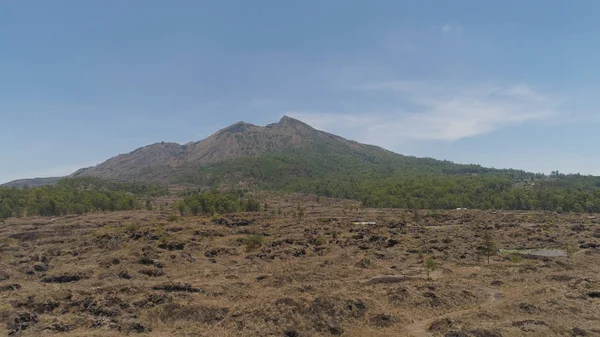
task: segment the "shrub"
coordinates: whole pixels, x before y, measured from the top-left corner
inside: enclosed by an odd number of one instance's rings
[[[522,260],[522,258],[520,254],[515,254],[517,253],[510,255],[510,262],[515,263],[520,263]]]
[[[243,243],[249,251],[250,250],[257,249],[263,245],[265,240],[263,235],[252,235],[247,237],[243,240]]]
[[[424,262],[425,269],[426,269],[427,278],[429,281],[430,277],[430,272],[432,272],[436,269],[437,265],[437,264],[434,258],[432,257],[428,257]]]
[[[137,231],[140,227],[139,223],[136,221],[131,221],[133,222],[129,222],[126,226],[125,224],[125,231],[130,233],[133,232]]]
[[[169,214],[168,219],[169,222],[173,222],[178,220],[178,219],[177,215],[173,214]]]
[[[573,243],[569,242],[566,242],[562,247],[562,248],[565,252],[567,254],[567,258],[570,260],[575,252],[576,252],[576,247]]]

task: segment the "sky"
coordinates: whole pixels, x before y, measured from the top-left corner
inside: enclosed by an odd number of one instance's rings
[[[595,0],[461,1],[393,1],[311,0],[209,1],[105,0],[101,1],[57,0],[5,0],[0,2],[0,184],[14,179],[66,175],[119,154],[159,141],[184,143],[204,139],[212,133],[239,120],[263,126],[288,115],[318,128],[353,140],[378,145],[398,153],[501,168],[514,168],[546,173],[553,171],[600,175],[600,157],[596,153],[600,140],[600,115],[596,110],[600,103],[600,2]]]

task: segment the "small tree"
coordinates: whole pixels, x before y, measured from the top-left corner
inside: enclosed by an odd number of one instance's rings
[[[484,233],[482,245],[479,248],[479,253],[485,256],[486,256],[488,265],[490,262],[490,257],[496,254],[497,253],[497,249],[494,241],[489,231],[486,230]]]
[[[179,201],[176,206],[178,211],[179,211],[180,216],[184,216],[187,206],[185,202],[183,201]]]
[[[414,221],[418,224],[420,224],[421,220],[421,215],[419,209],[414,209]]]
[[[247,250],[250,251],[256,249],[260,247],[264,244],[265,240],[264,236],[257,234],[255,235],[251,235],[247,237],[243,240],[243,244],[245,245]]]
[[[296,212],[298,219],[302,220],[303,216],[304,218],[305,211],[304,207],[299,203],[298,203],[296,208]]]
[[[424,264],[426,271],[427,280],[430,280],[430,273],[434,271],[436,269],[437,265],[437,264],[434,258],[430,256],[424,262]]]
[[[576,249],[574,245],[570,242],[567,241],[562,247],[566,254],[568,259],[571,260],[573,254],[575,253]]]
[[[151,202],[148,198],[146,201],[146,204],[145,205],[147,210],[152,211],[153,209],[153,207]]]

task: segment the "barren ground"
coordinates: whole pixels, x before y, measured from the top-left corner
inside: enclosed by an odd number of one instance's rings
[[[600,225],[588,214],[557,215],[552,213],[461,211],[420,211],[419,222],[411,211],[359,209],[355,202],[304,198],[306,213],[302,220],[291,215],[297,196],[268,199],[269,211],[215,217],[186,217],[168,222],[169,210],[99,213],[67,217],[8,219],[0,227],[0,333],[34,337],[43,333],[71,336],[110,336],[133,334],[156,336],[473,336],[600,336]],[[485,229],[490,231],[498,248],[558,248],[568,241],[578,248],[572,257],[537,258],[525,256],[520,259],[505,253],[493,256],[489,265],[477,252]],[[432,255],[438,266],[427,281],[422,260]],[[265,237],[260,247],[252,248],[244,242],[253,234]],[[283,214],[271,213],[281,207]]]

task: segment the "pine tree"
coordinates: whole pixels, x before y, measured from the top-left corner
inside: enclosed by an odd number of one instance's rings
[[[497,253],[497,249],[494,241],[489,231],[486,230],[484,233],[482,245],[479,248],[479,253],[485,256],[486,256],[488,265],[490,262],[490,257],[496,254]]]
[[[430,272],[432,272],[436,269],[437,265],[437,264],[434,258],[430,256],[424,261],[424,265],[426,270],[427,279],[430,280]]]

